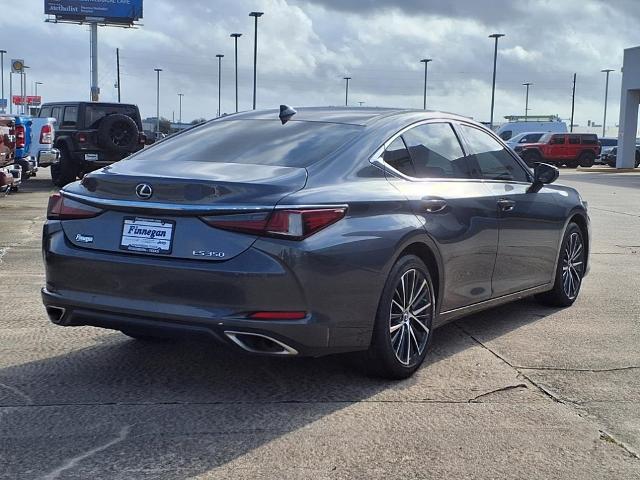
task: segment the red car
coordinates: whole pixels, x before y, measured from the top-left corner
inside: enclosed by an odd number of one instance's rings
[[[515,148],[516,153],[531,167],[538,162],[560,165],[565,165],[571,168],[576,168],[577,166],[590,167],[594,165],[596,158],[600,155],[601,147],[597,135],[593,134],[559,133],[549,133],[541,137],[538,143],[519,145]]]
[[[13,185],[14,181],[13,173],[9,168],[14,164],[15,148],[15,121],[13,117],[7,116],[0,116],[0,192],[4,192]]]

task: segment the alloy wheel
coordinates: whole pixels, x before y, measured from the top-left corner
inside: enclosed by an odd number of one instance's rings
[[[403,274],[395,288],[391,304],[389,320],[389,330],[392,347],[398,360],[404,365],[411,365],[417,359],[421,357],[427,345],[429,338],[431,321],[433,317],[434,307],[433,293],[429,282],[424,274],[415,269],[410,269]]]
[[[564,250],[563,259],[563,269],[562,273],[563,285],[563,289],[565,293],[570,300],[574,300],[578,295],[584,271],[584,248],[581,236],[578,232],[573,232],[570,236]]]

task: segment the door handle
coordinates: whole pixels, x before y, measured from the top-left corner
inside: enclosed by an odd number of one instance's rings
[[[515,201],[508,199],[502,198],[504,199],[501,199],[497,202],[498,206],[501,211],[508,212],[514,210],[516,203]]]
[[[421,203],[423,210],[429,213],[435,213],[443,211],[447,207],[447,203],[445,200],[437,199],[431,199],[429,200],[422,200]]]

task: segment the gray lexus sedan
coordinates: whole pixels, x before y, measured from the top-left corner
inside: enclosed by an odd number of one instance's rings
[[[90,325],[118,330],[133,338],[146,339],[192,334],[210,337],[238,349],[257,354],[289,356],[361,351],[369,372],[389,378],[405,378],[422,364],[437,326],[481,310],[532,295],[544,303],[560,307],[570,306],[577,298],[587,267],[590,231],[586,205],[574,189],[552,184],[558,177],[557,168],[539,163],[532,172],[493,132],[464,117],[438,112],[359,108],[300,108],[282,106],[280,110],[253,111],[219,118],[169,138],[122,161],[88,175],[51,196],[43,237],[46,285],[41,294],[51,321],[62,326]]]

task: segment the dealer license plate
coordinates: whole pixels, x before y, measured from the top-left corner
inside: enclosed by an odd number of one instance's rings
[[[172,245],[175,222],[165,220],[135,217],[125,217],[123,227],[120,248],[129,251],[159,254],[170,254],[172,249]]]

